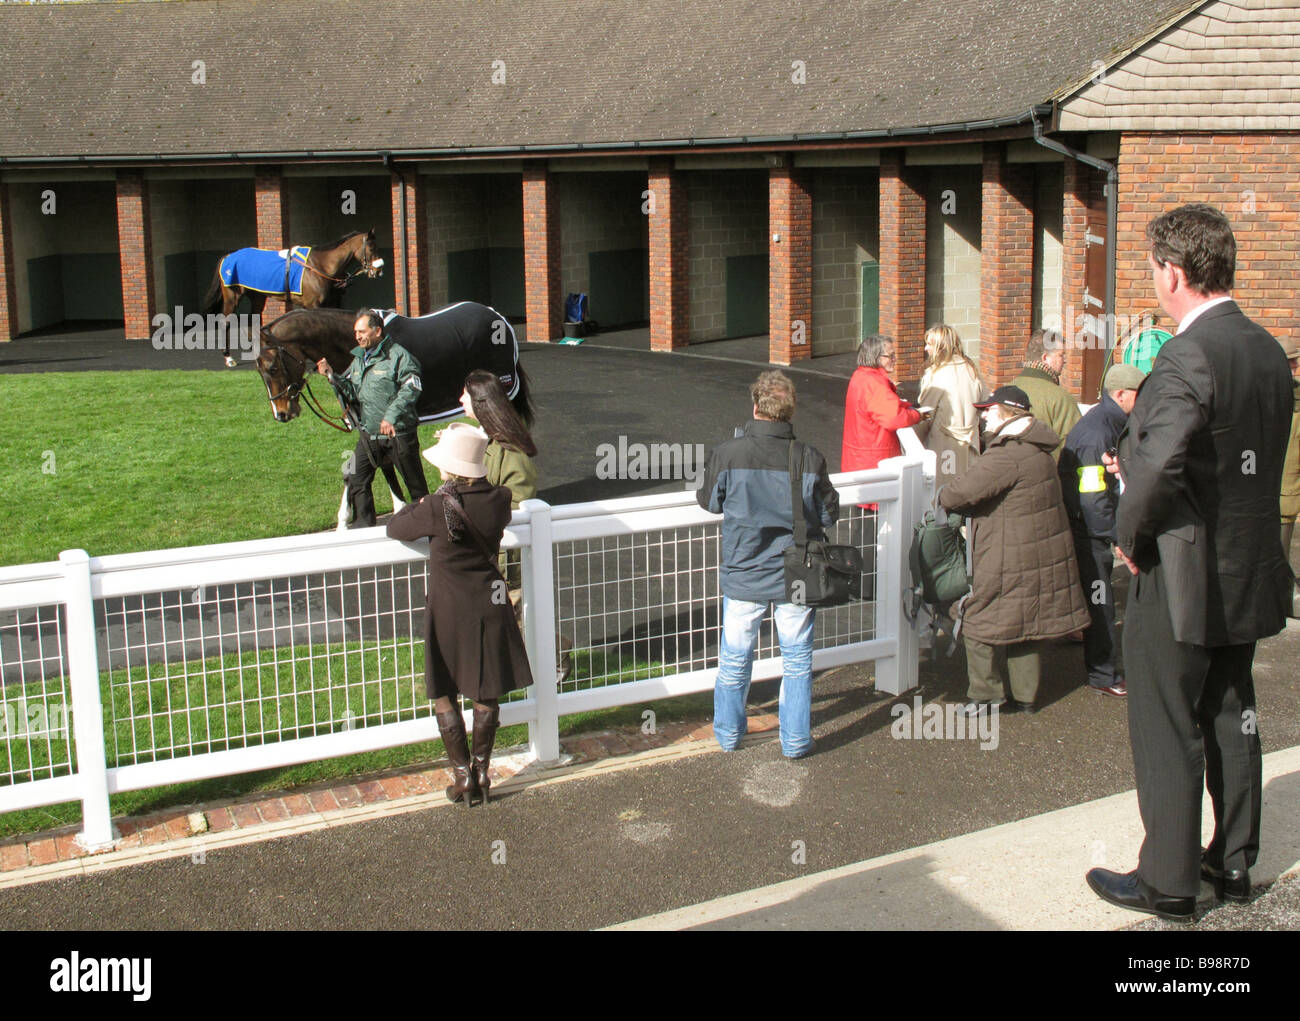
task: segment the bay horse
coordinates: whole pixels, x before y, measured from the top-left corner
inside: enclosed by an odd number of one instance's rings
[[[459,400],[467,373],[478,368],[496,373],[516,411],[529,423],[533,417],[528,377],[519,363],[517,338],[505,317],[492,308],[473,302],[460,302],[420,318],[403,317],[390,310],[378,310],[384,321],[384,333],[407,350],[420,362],[422,388],[417,410],[420,425],[464,415]],[[355,311],[339,309],[299,309],[290,311],[260,329],[260,352],[255,362],[266,388],[274,419],[286,423],[300,415],[300,399],[324,422],[344,432],[349,429],[341,416],[332,414],[310,390],[309,379],[322,357],[336,374],[345,371],[353,360]],[[393,493],[395,510],[402,506],[394,468],[385,465],[383,471]],[[349,514],[346,489],[339,509],[338,529],[345,530]]]
[[[202,310],[205,315],[215,314],[232,315],[242,295],[248,297],[254,314],[260,316],[268,297],[281,297],[290,308],[338,307],[349,279],[362,273],[371,278],[381,275],[384,263],[377,255],[374,228],[367,231],[354,231],[329,244],[310,246],[305,258],[299,252],[304,246],[293,246],[285,250],[289,260],[277,259],[278,253],[273,250],[246,248],[228,254],[218,261]],[[263,262],[270,271],[243,282],[233,279],[229,286],[223,278],[223,268],[228,260],[253,259],[253,266]],[[344,275],[348,266],[354,259],[361,267],[350,274]],[[223,353],[227,365],[233,367],[235,363],[226,349]],[[286,271],[299,278],[296,291],[293,282],[286,278]]]

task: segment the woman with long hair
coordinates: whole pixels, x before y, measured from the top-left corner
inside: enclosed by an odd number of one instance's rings
[[[516,510],[523,501],[536,497],[538,475],[536,465],[532,459],[537,453],[537,448],[526,424],[510,402],[498,378],[491,371],[473,370],[466,378],[460,401],[466,415],[477,422],[490,439],[485,456],[488,482],[509,488],[512,494],[511,507]]]
[[[964,353],[958,333],[952,326],[939,325],[930,328],[925,335],[926,366],[920,385],[920,404],[934,409],[924,441],[927,448],[936,452],[938,485],[942,484],[964,473],[979,452],[980,418],[974,404],[984,400],[988,392],[976,366]]]
[[[491,781],[488,769],[499,721],[499,699],[508,692],[533,684],[523,641],[509,601],[499,598],[501,576],[496,565],[501,539],[511,517],[510,489],[487,482],[484,457],[489,438],[481,429],[456,422],[441,432],[437,443],[423,454],[442,473],[443,485],[434,493],[405,507],[388,522],[387,535],[403,541],[429,538],[429,561],[426,594],[426,686],[452,768],[453,782],[444,792],[451,802],[487,803]],[[473,701],[473,737],[470,747],[457,700],[461,695]]]

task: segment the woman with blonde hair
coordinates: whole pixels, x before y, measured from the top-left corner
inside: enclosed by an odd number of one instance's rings
[[[934,409],[924,440],[926,447],[936,453],[936,476],[939,485],[963,474],[979,452],[980,417],[974,405],[986,399],[988,391],[974,363],[964,354],[958,332],[951,326],[939,325],[930,328],[925,335],[927,366],[921,378],[919,404]]]

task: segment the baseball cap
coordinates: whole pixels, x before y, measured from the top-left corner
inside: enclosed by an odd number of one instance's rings
[[[1021,388],[1011,385],[996,388],[989,400],[984,402],[976,402],[973,406],[978,409],[984,409],[999,404],[1014,407],[1027,412],[1031,410],[1029,397]]]

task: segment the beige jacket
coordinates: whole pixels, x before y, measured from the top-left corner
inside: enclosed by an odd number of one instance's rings
[[[942,484],[964,473],[978,453],[980,426],[979,414],[973,403],[987,399],[988,393],[973,366],[957,359],[940,366],[927,368],[920,383],[919,404],[935,408],[932,420],[916,428],[927,448],[936,452],[938,485]]]

